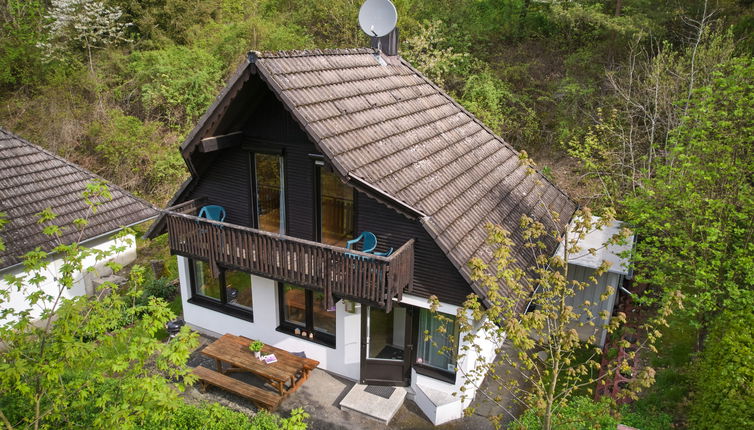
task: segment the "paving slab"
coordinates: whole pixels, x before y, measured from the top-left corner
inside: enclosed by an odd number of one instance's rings
[[[355,384],[341,401],[340,404],[341,409],[360,413],[380,421],[386,424],[390,422],[403,404],[407,393],[405,388],[401,387],[384,387],[392,390],[388,398],[369,392],[369,386],[362,384]]]

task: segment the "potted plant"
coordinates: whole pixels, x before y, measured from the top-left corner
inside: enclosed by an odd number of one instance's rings
[[[259,340],[253,340],[249,346],[249,350],[252,351],[257,359],[261,359],[261,351],[264,345],[264,343]]]

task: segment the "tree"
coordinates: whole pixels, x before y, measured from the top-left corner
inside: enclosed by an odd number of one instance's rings
[[[709,16],[705,13],[692,28],[691,41],[680,49],[675,48],[668,42],[659,43],[639,38],[630,43],[627,62],[607,71],[607,80],[612,93],[603,109],[597,111],[594,124],[581,136],[573,138],[567,144],[568,153],[580,160],[587,175],[596,178],[611,205],[618,206],[624,194],[633,195],[642,187],[642,181],[653,177],[659,167],[672,161],[669,155],[672,150],[671,131],[679,126],[688,106],[689,97],[695,88],[708,84],[717,65],[731,60],[735,46],[732,31],[712,31]]]
[[[44,6],[42,0],[5,0],[0,2],[0,85],[15,86],[32,84],[37,82],[41,74],[40,54],[37,45],[44,39],[43,22]]]
[[[590,392],[595,383],[616,371],[630,371],[629,362],[644,348],[651,348],[660,334],[653,328],[664,324],[677,300],[668,300],[659,308],[656,316],[641,326],[643,337],[625,359],[615,362],[599,377],[602,349],[593,345],[600,329],[614,334],[627,317],[620,313],[612,318],[606,311],[599,315],[593,315],[590,302],[575,303],[570,299],[578,292],[596,281],[610,266],[605,262],[587,281],[569,280],[569,260],[584,253],[596,254],[597,249],[580,249],[579,241],[592,231],[614,222],[613,212],[608,210],[600,217],[593,218],[589,210],[585,209],[576,214],[571,228],[561,231],[525,216],[520,221],[526,251],[536,254],[535,266],[523,268],[512,256],[513,241],[509,232],[499,226],[488,224],[488,243],[494,262],[488,265],[477,257],[469,263],[472,279],[486,291],[486,305],[475,295],[471,294],[458,312],[457,319],[463,341],[458,353],[459,360],[466,356],[479,357],[482,353],[480,343],[475,341],[476,332],[485,333],[496,346],[496,358],[490,362],[478,362],[475,368],[466,374],[466,385],[462,388],[461,398],[470,385],[476,387],[485,399],[495,404],[518,423],[514,410],[517,405],[534,411],[542,429],[551,430],[563,413],[573,413],[567,406],[572,397]],[[622,395],[630,397],[653,382],[653,368],[643,367]],[[562,255],[548,255],[542,252],[548,248],[543,244],[554,237],[560,239],[564,245]],[[610,239],[609,244],[617,244],[629,236],[629,231],[624,228],[618,236]],[[617,286],[613,285],[599,298],[604,302]],[[505,417],[498,415],[488,418],[498,426]],[[486,376],[490,382],[484,386],[478,383]],[[506,396],[511,396],[513,405],[505,403]],[[527,303],[535,305],[522,313]],[[559,225],[553,217],[551,225]]]
[[[94,73],[92,57],[92,50],[121,42],[127,42],[126,31],[131,24],[121,20],[122,12],[119,8],[108,6],[102,2],[94,0],[53,0],[46,17],[49,21],[46,27],[49,34],[49,41],[39,44],[46,50],[49,57],[53,57],[69,49],[83,49],[87,56],[90,71]]]
[[[657,169],[654,177],[643,182],[643,187],[637,195],[626,200],[627,214],[643,240],[638,243],[636,261],[640,268],[638,280],[649,283],[663,294],[684,293],[686,313],[701,329],[698,346],[701,350],[705,331],[711,316],[731,307],[752,307],[752,297],[745,293],[754,289],[754,222],[754,184],[751,179],[754,162],[754,63],[753,58],[740,58],[729,61],[718,68],[711,83],[694,91],[687,113],[670,137],[672,149],[668,155],[668,162]]]
[[[104,262],[123,245],[117,245],[109,250],[89,249],[77,243],[67,244],[58,241],[65,226],[55,225],[55,214],[46,209],[39,216],[45,232],[59,242],[51,252],[36,250],[25,255],[22,275],[8,275],[0,292],[0,335],[4,346],[0,354],[0,420],[6,428],[59,428],[75,426],[94,428],[138,428],[142,423],[161,419],[180,404],[179,391],[193,380],[185,364],[190,353],[197,344],[197,335],[184,328],[177,337],[166,343],[158,339],[156,334],[174,315],[163,300],[151,299],[147,304],[137,304],[141,293],[140,287],[145,270],[138,267],[131,268],[129,285],[122,288],[110,283],[103,284],[96,298],[84,297],[65,299],[62,292],[72,287],[80,273],[87,270],[86,261]],[[83,195],[89,205],[88,213],[73,222],[73,227],[84,233],[88,217],[111,196],[105,184],[92,183]],[[7,303],[11,289],[26,292],[27,304],[22,308],[10,308]],[[53,255],[63,262],[53,280],[48,269]],[[55,291],[51,292],[42,286],[50,280],[54,281]],[[107,266],[115,271],[121,267],[110,261]],[[37,319],[35,309],[41,309],[41,318]]]
[[[704,429],[741,429],[754,427],[754,358],[754,314],[750,306],[724,310],[711,324],[710,332],[705,344],[705,348],[698,361],[692,365],[693,390],[689,414],[690,427]],[[746,294],[753,294],[750,289]]]

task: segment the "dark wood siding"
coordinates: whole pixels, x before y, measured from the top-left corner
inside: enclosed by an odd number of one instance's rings
[[[257,97],[264,98],[261,102],[250,105],[243,125],[244,147],[224,150],[204,155],[202,161],[211,163],[185,199],[207,197],[211,203],[226,207],[228,222],[251,227],[252,214],[250,172],[250,153],[256,149],[282,151],[285,161],[286,235],[315,241],[314,206],[315,163],[310,156],[318,151],[283,106],[267,88],[263,87]],[[414,295],[425,297],[436,294],[441,301],[459,305],[472,290],[417,219],[410,219],[361,192],[356,192],[355,204],[356,217],[355,224],[356,232],[371,231],[378,237],[379,250],[384,251],[390,247],[397,249],[410,239],[415,239]]]
[[[356,201],[356,210],[357,214],[356,227],[357,233],[365,230],[373,232],[378,238],[378,250],[383,251],[391,247],[396,249],[411,238],[415,238],[414,290],[411,294],[423,297],[428,297],[433,294],[438,296],[441,301],[453,304],[461,304],[467,295],[472,292],[468,284],[426,231],[419,221],[410,219],[361,192],[357,192]]]
[[[286,234],[292,236],[309,240],[315,240],[314,215],[314,181],[315,169],[314,160],[308,155],[317,152],[314,146],[300,129],[297,124],[272,93],[267,90],[263,102],[259,105],[263,107],[258,109],[249,119],[244,130],[246,138],[247,148],[262,147],[268,147],[272,149],[282,149],[284,158],[286,209]]]
[[[238,148],[224,150],[217,153],[211,166],[198,181],[186,200],[203,197],[207,197],[210,204],[221,205],[226,209],[226,222],[246,226],[251,226],[252,213],[250,201],[251,197],[250,186],[249,161],[248,152]]]

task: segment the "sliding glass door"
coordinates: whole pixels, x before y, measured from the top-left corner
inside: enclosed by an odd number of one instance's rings
[[[277,233],[285,234],[285,209],[283,157],[275,154],[253,153],[254,182],[256,207],[255,216],[256,226],[261,230]]]
[[[342,182],[339,177],[324,166],[317,166],[318,186],[317,185],[318,211],[318,240],[326,244],[344,247],[347,241],[353,239],[354,235],[354,189]]]

